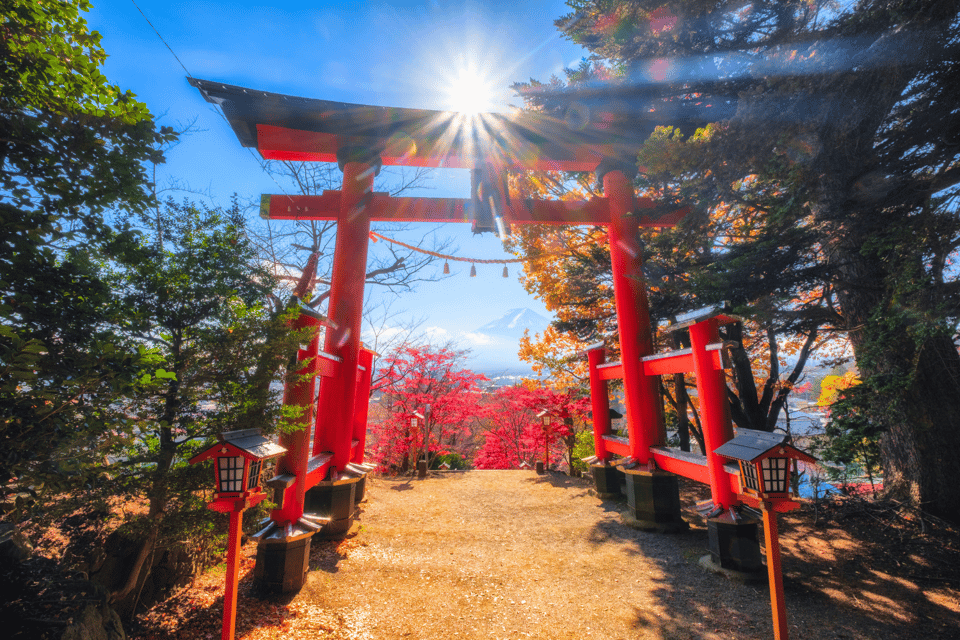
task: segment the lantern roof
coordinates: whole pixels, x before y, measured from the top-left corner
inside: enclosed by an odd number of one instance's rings
[[[696,96],[669,95],[663,86],[655,85],[618,94],[609,90],[553,95],[557,108],[551,112],[521,111],[467,115],[454,112],[355,104],[285,95],[206,80],[187,78],[207,101],[219,106],[243,146],[256,148],[265,159],[336,162],[339,150],[362,150],[379,154],[382,164],[433,167],[472,168],[491,160],[511,168],[575,171],[594,171],[603,158],[636,159],[637,150],[658,125],[673,125],[686,131],[733,116],[736,104],[729,102],[711,104]]]
[[[244,451],[254,457],[263,459],[277,456],[287,452],[285,448],[273,442],[261,434],[259,430],[255,429],[242,430],[222,433],[221,436],[222,440],[231,444]]]
[[[273,442],[262,435],[258,429],[247,429],[220,434],[218,443],[211,446],[189,459],[190,464],[195,464],[204,460],[222,455],[239,455],[254,460],[262,460],[279,456],[287,451],[287,449]]]
[[[735,437],[715,450],[716,454],[736,460],[748,462],[754,462],[769,457],[787,457],[810,462],[816,461],[813,457],[793,447],[791,437],[785,434],[746,429],[738,429]]]

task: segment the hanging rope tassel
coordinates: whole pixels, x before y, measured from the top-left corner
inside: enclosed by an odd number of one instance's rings
[[[531,258],[501,259],[488,259],[461,257],[431,251],[384,236],[372,230],[369,234],[371,239],[379,239],[405,248],[418,253],[449,261],[468,262],[476,264],[503,264],[527,262]],[[447,273],[446,268],[443,273]]]
[[[503,269],[502,276],[503,278],[507,278],[509,277],[508,270],[507,266],[505,265]]]
[[[477,273],[476,270],[475,265],[471,265],[470,276],[471,277],[476,277]]]

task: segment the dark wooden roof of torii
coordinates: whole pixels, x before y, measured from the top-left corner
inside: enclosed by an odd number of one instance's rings
[[[638,149],[658,125],[673,125],[688,129],[730,117],[733,107],[728,103],[716,106],[691,100],[665,100],[657,96],[654,88],[635,93],[627,100],[622,94],[609,100],[599,96],[571,99],[561,118],[530,111],[470,116],[450,112],[362,105],[290,96],[192,78],[188,81],[199,89],[204,98],[220,107],[243,146],[256,148],[265,159],[335,162],[338,149],[360,148],[379,153],[385,165],[469,168],[491,159],[508,167],[545,170],[594,171],[602,158],[635,158]]]

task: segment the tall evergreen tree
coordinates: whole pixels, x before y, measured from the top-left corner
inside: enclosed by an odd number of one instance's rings
[[[951,480],[960,469],[960,363],[955,338],[960,309],[955,272],[948,267],[960,242],[960,219],[956,214],[960,113],[956,108],[960,90],[960,8],[944,0],[868,0],[844,5],[822,2],[674,2],[570,1],[574,12],[558,20],[559,29],[606,61],[615,74],[611,87],[587,87],[622,107],[649,108],[653,99],[736,104],[736,114],[713,130],[686,175],[704,202],[712,198],[759,215],[747,236],[712,253],[714,283],[742,306],[768,294],[788,303],[797,291],[819,288],[824,294],[816,304],[795,304],[784,317],[809,329],[830,325],[849,336],[864,382],[857,411],[879,424],[887,492],[954,521],[960,513],[960,486]],[[532,96],[547,107],[560,108],[578,98],[577,91],[540,91]]]

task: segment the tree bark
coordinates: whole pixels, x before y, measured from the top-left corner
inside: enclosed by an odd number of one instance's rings
[[[911,296],[900,289],[919,284],[903,280],[903,273],[912,273],[912,263],[920,259],[917,255],[899,255],[892,261],[888,253],[866,253],[854,238],[849,237],[835,245],[833,256],[843,286],[836,289],[861,378],[876,394],[869,416],[884,428],[880,443],[884,476],[884,495],[907,502],[943,519],[956,523],[960,522],[960,409],[960,357],[947,323],[934,313],[929,317],[920,314],[930,302]]]
[[[902,335],[897,345],[895,337],[888,336],[885,343],[878,344],[860,330],[850,333],[863,378],[890,382],[895,391],[877,398],[880,410],[876,415],[883,420],[884,431],[880,442],[883,462],[885,495],[908,502],[932,514],[955,523],[960,522],[960,424],[960,355],[950,336],[945,332],[929,337],[916,345],[906,325],[898,328]],[[897,382],[905,383],[903,387],[896,387]]]

